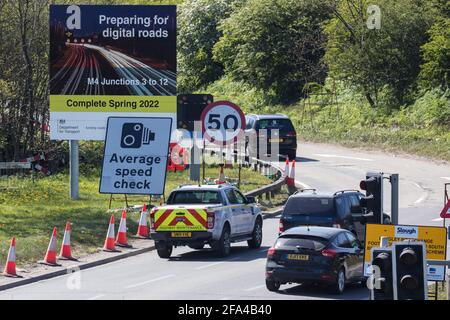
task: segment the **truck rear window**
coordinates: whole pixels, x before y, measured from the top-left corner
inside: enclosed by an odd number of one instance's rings
[[[189,190],[185,191],[180,191],[172,192],[168,199],[167,204],[173,205],[174,204],[218,204],[223,203],[219,192],[213,191]]]

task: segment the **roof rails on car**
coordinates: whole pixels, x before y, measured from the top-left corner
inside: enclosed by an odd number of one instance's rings
[[[343,190],[337,191],[332,195],[335,195],[347,192],[360,192],[359,190],[351,189],[346,189],[348,190]]]

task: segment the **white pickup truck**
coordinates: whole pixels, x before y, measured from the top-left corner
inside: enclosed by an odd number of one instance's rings
[[[150,228],[151,238],[154,239],[158,255],[162,258],[169,258],[172,253],[173,246],[188,246],[194,249],[202,249],[206,243],[210,245],[217,254],[222,257],[226,256],[230,253],[231,243],[243,241],[247,241],[250,248],[260,248],[262,240],[262,229],[263,221],[261,211],[256,205],[254,197],[245,197],[236,187],[226,184],[219,185],[185,185],[173,190],[169,196],[166,205],[152,208],[150,215]]]

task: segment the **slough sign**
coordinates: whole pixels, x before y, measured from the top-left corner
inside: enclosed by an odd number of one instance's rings
[[[160,195],[164,193],[166,171],[169,149],[169,144],[172,122],[172,118],[144,117],[109,117],[107,123],[107,130],[100,187],[100,193],[121,194],[133,194]]]
[[[370,276],[370,271],[371,259],[370,254],[372,247],[380,247],[380,237],[389,237],[389,247],[394,242],[412,239],[425,242],[427,250],[427,260],[446,260],[447,236],[447,231],[445,227],[422,226],[402,225],[366,224],[365,243],[364,266],[364,272],[365,276]],[[431,278],[429,274],[428,278]]]

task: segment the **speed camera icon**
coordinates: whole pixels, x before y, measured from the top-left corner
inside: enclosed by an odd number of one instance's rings
[[[121,148],[139,148],[143,145],[141,144],[148,145],[150,142],[155,140],[155,133],[148,128],[144,127],[143,123],[124,123],[122,127],[121,142]]]

